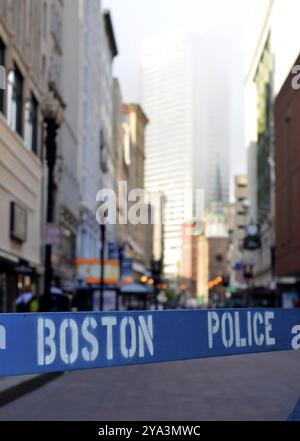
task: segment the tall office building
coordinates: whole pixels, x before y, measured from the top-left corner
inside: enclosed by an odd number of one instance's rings
[[[173,278],[178,276],[182,245],[182,225],[189,220],[184,199],[185,191],[190,191],[193,195],[195,189],[205,189],[205,206],[215,199],[216,170],[220,170],[222,201],[227,202],[229,195],[229,171],[230,115],[229,100],[230,96],[227,53],[225,43],[222,51],[213,49],[220,48],[219,41],[205,41],[193,35],[178,35],[150,42],[145,46],[143,56],[143,106],[151,122],[148,127],[146,133],[145,185],[149,192],[161,191],[165,194],[164,211],[164,272],[167,277]],[[190,203],[191,210],[194,203],[191,198]]]

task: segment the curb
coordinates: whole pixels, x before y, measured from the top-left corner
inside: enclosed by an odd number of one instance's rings
[[[48,373],[37,375],[32,376],[26,380],[12,385],[0,392],[0,407],[34,390],[55,379],[64,374],[64,372],[56,372],[52,373]]]

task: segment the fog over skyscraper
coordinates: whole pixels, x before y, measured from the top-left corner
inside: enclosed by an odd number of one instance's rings
[[[184,208],[183,195],[185,190],[205,189],[205,207],[216,198],[216,190],[224,203],[229,200],[229,151],[232,134],[231,125],[231,116],[232,110],[230,101],[233,77],[230,72],[235,67],[229,66],[228,61],[233,59],[230,46],[223,40],[217,38],[213,40],[209,35],[209,40],[193,35],[172,35],[147,43],[144,48],[142,66],[142,91],[143,105],[150,121],[146,134],[145,184],[148,191],[161,191],[165,193],[164,222],[164,269],[167,276],[177,276],[182,242],[181,231],[183,222],[187,220],[183,215]],[[221,188],[216,189],[216,181],[221,182]],[[221,174],[216,180],[217,173]]]

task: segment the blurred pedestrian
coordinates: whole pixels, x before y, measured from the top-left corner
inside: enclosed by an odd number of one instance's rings
[[[185,309],[186,307],[187,299],[188,297],[186,292],[184,291],[183,291],[179,294],[178,299],[178,304],[177,308],[181,309]]]
[[[22,293],[17,297],[15,301],[16,311],[19,312],[35,312],[39,311],[39,302],[34,285],[32,285],[29,290]]]

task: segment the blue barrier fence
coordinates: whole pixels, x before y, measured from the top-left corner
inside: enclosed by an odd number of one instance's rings
[[[113,312],[0,314],[0,376],[91,368],[135,364],[153,363],[167,361],[284,350],[300,349],[300,309],[234,309]]]

